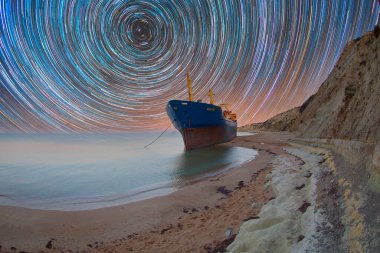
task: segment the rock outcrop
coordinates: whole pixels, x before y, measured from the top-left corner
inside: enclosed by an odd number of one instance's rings
[[[379,27],[377,26],[374,31],[366,34],[362,37],[349,42],[331,73],[319,89],[317,93],[312,96],[301,106],[280,114],[262,123],[253,124],[240,128],[241,131],[254,130],[281,131],[287,131],[298,132],[299,136],[310,138],[327,138],[357,140],[368,143],[379,142],[380,138],[380,44]]]
[[[277,115],[264,122],[253,124],[243,126],[239,128],[239,131],[253,131],[257,130],[274,131],[287,131],[289,128],[300,115],[300,107],[297,107]]]
[[[277,157],[273,164],[271,184],[277,197],[264,206],[259,214],[260,219],[249,221],[243,224],[235,240],[227,249],[234,252],[377,252],[380,247],[380,219],[379,215],[380,203],[380,27],[376,26],[375,30],[349,43],[346,47],[330,75],[315,94],[305,101],[303,105],[278,115],[264,122],[243,127],[241,130],[288,131],[294,132],[301,138],[294,138],[289,142],[292,147],[283,149],[303,162],[298,165],[282,157]],[[324,155],[318,160],[316,156]],[[308,170],[310,174],[305,174]]]

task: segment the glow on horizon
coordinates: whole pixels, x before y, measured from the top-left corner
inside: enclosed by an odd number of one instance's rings
[[[164,129],[170,124],[165,111],[167,101],[174,99],[187,99],[186,72],[192,76],[195,99],[206,99],[208,90],[213,89],[217,103],[228,103],[231,109],[237,112],[239,125],[262,121],[281,112],[299,105],[315,92],[330,72],[348,41],[356,38],[373,29],[377,21],[380,7],[377,0],[301,1],[297,0],[259,1],[242,0],[230,1],[189,0],[179,1],[159,0],[155,1],[139,0],[134,1],[98,0],[44,0],[0,0],[0,132],[99,132],[144,131]]]

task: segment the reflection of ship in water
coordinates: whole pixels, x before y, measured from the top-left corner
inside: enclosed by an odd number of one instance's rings
[[[184,152],[180,155],[178,157],[174,164],[175,164],[175,169],[173,172],[173,176],[179,180],[184,179],[188,179],[192,177],[206,173],[213,173],[224,171],[218,169],[228,169],[231,164],[235,164],[234,160],[235,156],[238,151],[236,147],[218,146],[214,146],[199,150],[193,150],[189,152]]]

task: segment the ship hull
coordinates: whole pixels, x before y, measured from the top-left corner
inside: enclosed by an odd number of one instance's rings
[[[171,100],[167,106],[167,113],[173,124],[182,136],[186,150],[196,149],[230,141],[236,137],[237,123],[233,121],[224,118],[220,107],[210,104],[177,100]]]

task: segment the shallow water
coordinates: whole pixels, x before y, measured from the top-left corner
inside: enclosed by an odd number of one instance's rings
[[[237,136],[241,137],[248,136],[252,136],[256,134],[255,132],[237,132]]]
[[[185,152],[180,134],[176,132],[170,132],[165,134],[153,144],[144,150],[144,146],[157,137],[159,133],[138,133],[98,135],[94,134],[66,135],[62,134],[24,135],[0,135],[0,205],[9,205],[40,209],[67,210],[82,210],[113,206],[169,193],[196,178],[218,173],[236,166],[254,158],[257,153],[255,150],[233,147],[216,146],[209,148]]]

